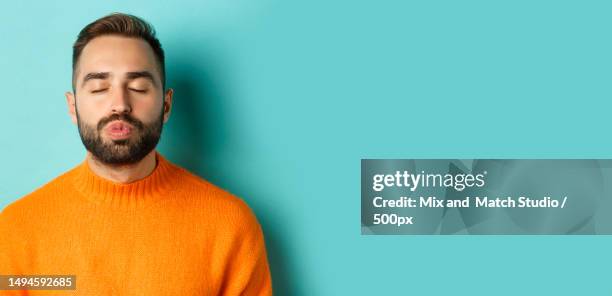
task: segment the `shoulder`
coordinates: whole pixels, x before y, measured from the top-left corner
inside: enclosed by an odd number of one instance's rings
[[[208,219],[216,217],[223,221],[233,228],[246,229],[252,228],[256,229],[260,227],[256,217],[253,211],[250,207],[243,199],[203,178],[196,175],[183,168],[176,166],[180,171],[182,181],[178,190],[182,191],[183,195],[189,196],[189,199],[194,209],[198,209],[207,213]]]
[[[39,215],[55,203],[57,199],[62,197],[69,186],[71,186],[71,177],[76,168],[70,170],[65,172],[35,189],[29,193],[8,204],[5,208],[0,211],[0,223],[7,223],[10,221],[18,221],[23,218],[28,219],[27,217],[33,218]]]

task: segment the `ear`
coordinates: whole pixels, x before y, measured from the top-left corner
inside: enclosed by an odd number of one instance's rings
[[[73,123],[76,124],[77,124],[76,108],[76,102],[74,94],[70,92],[66,92],[65,95],[68,108],[68,112],[70,116]]]
[[[173,94],[173,89],[169,88],[170,89],[167,89],[165,94],[164,96],[164,100],[163,105],[164,103],[163,110],[163,120],[165,124],[168,121],[170,114],[172,106]]]

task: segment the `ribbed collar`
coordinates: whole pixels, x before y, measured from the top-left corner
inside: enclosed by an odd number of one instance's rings
[[[160,154],[156,150],[156,166],[152,173],[145,178],[129,183],[117,183],[101,177],[94,173],[86,160],[76,167],[74,173],[74,186],[86,198],[98,203],[120,208],[129,208],[140,207],[163,199],[172,187],[177,178],[178,168],[167,160]]]

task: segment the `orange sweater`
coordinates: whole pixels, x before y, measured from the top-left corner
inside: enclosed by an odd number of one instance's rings
[[[242,200],[175,165],[156,152],[157,164],[153,173],[141,180],[127,184],[114,183],[98,176],[91,171],[86,161],[33,192],[9,205],[0,213],[0,275],[76,275],[76,290],[51,291],[47,290],[10,291],[0,290],[1,295],[272,295],[271,281],[262,230],[253,213]]]

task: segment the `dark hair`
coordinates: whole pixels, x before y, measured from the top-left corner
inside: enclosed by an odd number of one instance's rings
[[[83,48],[94,38],[105,35],[117,35],[138,38],[145,40],[151,47],[157,60],[161,76],[162,87],[165,91],[165,64],[164,53],[160,41],[156,38],[154,28],[148,23],[142,19],[133,15],[121,13],[113,13],[96,20],[89,24],[81,30],[73,46],[72,70],[73,76],[73,91],[75,91],[76,82],[75,71]]]

